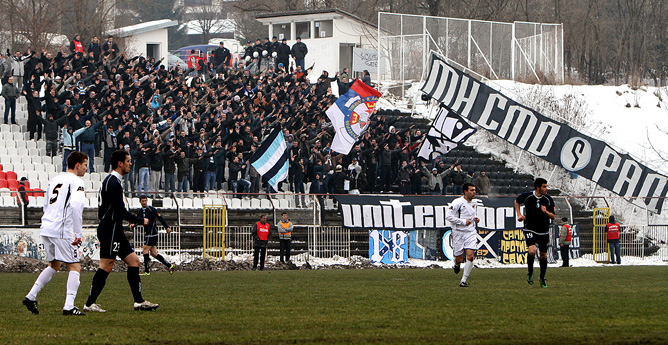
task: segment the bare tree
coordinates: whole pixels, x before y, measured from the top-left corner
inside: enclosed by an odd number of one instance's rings
[[[35,51],[40,50],[48,45],[49,34],[56,33],[61,19],[62,7],[62,1],[54,0],[0,0],[0,9],[5,13],[6,19],[10,33],[12,49],[26,48],[29,47]]]

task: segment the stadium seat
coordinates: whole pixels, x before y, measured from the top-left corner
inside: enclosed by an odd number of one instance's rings
[[[47,172],[38,172],[38,179],[44,183],[48,184],[49,180],[49,176]]]
[[[16,199],[12,196],[3,195],[2,198],[2,205],[5,206],[17,206]]]
[[[170,198],[164,198],[163,201],[163,205],[162,207],[166,209],[173,209],[174,207],[173,200]]]
[[[7,171],[6,174],[6,180],[10,181],[11,180],[17,180],[17,174],[13,171]]]
[[[43,152],[42,150],[35,148],[28,148],[28,153],[30,156],[31,157],[40,158],[41,161],[41,158],[39,157],[46,155],[46,151],[45,148]]]
[[[41,140],[36,143],[36,148],[41,150],[42,149],[46,149],[46,141],[42,140]]]
[[[242,208],[241,200],[237,198],[233,198],[232,200],[231,198],[231,203],[229,204],[231,209],[238,209]]]
[[[53,172],[49,172],[49,174],[48,172],[49,176],[48,180],[50,181],[51,180],[59,174],[59,172],[55,172],[55,171]]]
[[[193,207],[193,200],[190,198],[181,198],[182,202],[181,207],[185,209],[192,209]]]
[[[15,133],[12,133],[12,136],[13,140],[18,141],[24,142],[25,143],[24,139],[24,134],[19,132]]]
[[[199,209],[203,208],[202,199],[200,198],[194,198],[193,201],[193,208],[198,209]]]
[[[0,179],[0,188],[7,188],[8,186],[8,182],[6,180],[2,179]]]
[[[203,206],[204,205],[209,206],[213,205],[213,199],[209,197],[206,197],[202,199]]]
[[[0,171],[6,171],[4,164],[0,164]]]
[[[93,190],[93,188],[92,181],[88,180],[84,180],[84,186],[85,190]]]
[[[44,167],[44,171],[48,173],[53,172],[61,172],[61,170],[58,170],[56,165],[50,164],[45,164]]]
[[[88,175],[90,179],[90,180],[95,181],[103,181],[101,174],[97,172],[93,172]]]
[[[5,172],[1,170],[0,171],[0,179],[5,180],[6,178],[6,172]]]
[[[0,133],[3,140],[8,141],[14,141],[13,134],[10,132],[3,132],[1,133]]]
[[[8,156],[9,153],[7,148],[3,147],[0,147],[0,157],[4,157]]]
[[[8,141],[5,141],[5,145],[4,147],[8,149],[15,149],[16,147],[16,143],[12,140]]]
[[[13,171],[16,172],[17,176],[18,175],[24,176],[23,175],[25,171],[24,165],[21,163],[14,163],[13,166],[14,167]]]
[[[31,140],[32,141],[27,141],[26,144],[26,148],[31,149],[35,148],[36,150],[37,146],[36,142]]]
[[[33,171],[31,171],[27,173],[27,177],[29,181],[33,181],[33,183],[39,180],[39,176],[37,172]]]
[[[242,199],[241,202],[241,208],[243,209],[247,209],[251,208],[251,201],[247,199]]]
[[[28,149],[26,148],[17,148],[17,151],[18,155],[22,156],[26,156],[30,154]]]
[[[330,198],[325,198],[325,209],[334,209],[334,203],[332,199]]]
[[[229,207],[232,203],[232,199],[228,198],[224,198],[223,201],[224,199],[224,205],[228,206]]]
[[[272,207],[271,201],[267,199],[261,199],[260,202],[260,208],[265,209],[271,209]]]
[[[91,181],[92,183],[92,191],[99,191],[101,188],[102,182],[100,181]]]
[[[28,165],[32,165],[33,164],[32,160],[32,156],[28,155],[25,156],[21,156],[20,158],[20,162],[25,165],[24,166]]]
[[[9,124],[4,124],[0,125],[0,132],[11,132],[11,129]]]
[[[290,205],[287,199],[279,199],[278,202],[278,208],[281,209],[288,209]]]
[[[261,201],[259,199],[255,198],[254,198],[250,200],[250,208],[255,209],[260,209],[261,207]]]
[[[34,203],[35,207],[39,207],[39,208],[43,207],[44,203],[45,196],[38,196],[36,198],[35,196],[35,201]]]
[[[40,162],[38,162],[32,164],[32,171],[39,173],[44,171],[44,164]],[[39,157],[34,157],[39,160],[41,158]]]

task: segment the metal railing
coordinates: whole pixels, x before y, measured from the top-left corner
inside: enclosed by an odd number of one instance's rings
[[[157,250],[161,252],[173,257],[176,257],[178,261],[181,261],[182,248],[181,247],[181,230],[179,226],[170,227],[171,232],[168,234],[162,225],[157,226],[158,232]],[[133,244],[136,251],[140,251],[145,242],[144,226],[135,226],[133,229]]]

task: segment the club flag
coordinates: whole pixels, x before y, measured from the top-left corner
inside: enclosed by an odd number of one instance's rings
[[[273,187],[275,191],[278,191],[278,184],[287,178],[289,165],[288,158],[289,154],[282,130],[279,124],[269,135],[250,158],[250,163],[269,185]]]
[[[455,113],[450,111],[443,107],[441,107],[438,112],[426,137],[419,152],[419,156],[428,160],[432,158],[432,153],[437,152],[441,154],[446,154],[453,149],[457,147],[459,143],[463,142],[476,132],[476,129],[469,125],[465,120]]]
[[[346,93],[338,98],[337,100],[326,112],[334,127],[336,133],[331,146],[334,151],[343,154],[348,154],[353,146],[367,129],[370,122],[370,118],[381,95],[378,91],[357,79]]]

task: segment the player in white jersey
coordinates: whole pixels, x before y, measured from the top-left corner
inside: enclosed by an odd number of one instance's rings
[[[63,315],[85,315],[74,304],[80,282],[80,274],[81,268],[77,251],[82,239],[82,216],[85,202],[84,183],[81,178],[87,171],[88,158],[86,154],[74,151],[70,153],[67,159],[68,171],[53,178],[50,182],[46,191],[40,230],[47,259],[49,266],[41,272],[30,291],[23,301],[28,310],[35,314],[39,313],[36,299],[37,295],[64,263],[69,271],[65,304],[63,310]]]
[[[464,266],[464,272],[460,283],[460,287],[469,287],[467,279],[471,272],[473,267],[474,254],[477,242],[475,225],[481,220],[477,216],[477,201],[473,200],[476,194],[476,190],[474,185],[470,183],[464,183],[462,187],[464,195],[454,200],[448,209],[446,214],[446,218],[452,225],[452,235],[455,260],[454,272],[457,274],[460,270],[460,265],[463,260],[463,254],[466,253],[467,260]]]

